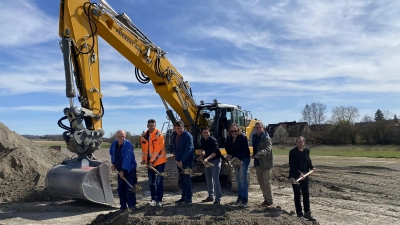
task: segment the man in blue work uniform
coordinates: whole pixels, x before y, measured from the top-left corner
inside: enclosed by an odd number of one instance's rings
[[[192,135],[188,132],[184,130],[184,123],[181,121],[176,121],[174,125],[175,132],[174,132],[172,140],[172,145],[174,152],[174,156],[176,161],[178,165],[179,177],[182,183],[182,194],[181,199],[178,200],[177,203],[182,203],[184,202],[188,204],[192,204],[192,187],[190,174],[183,174],[182,171],[187,168],[192,169],[193,165],[194,155],[194,150],[193,139]]]
[[[137,164],[135,158],[134,151],[134,147],[130,141],[125,139],[126,135],[125,131],[119,130],[117,133],[117,139],[112,142],[110,149],[112,168],[111,166],[112,171],[118,170],[118,187],[117,189],[120,200],[120,210],[124,211],[128,208],[132,210],[136,209],[136,194],[130,191],[130,187],[124,179],[125,178],[131,185],[135,185],[137,183],[136,170]]]

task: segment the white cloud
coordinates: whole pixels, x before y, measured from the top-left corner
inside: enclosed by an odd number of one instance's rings
[[[50,17],[37,7],[33,1],[25,0],[15,0],[11,1],[0,1],[0,19],[1,23],[0,36],[0,46],[10,47],[11,46],[16,46],[23,47],[28,45],[46,42],[57,38],[58,22],[55,18]]]

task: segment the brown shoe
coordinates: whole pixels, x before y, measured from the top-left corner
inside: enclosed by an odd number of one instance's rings
[[[262,204],[263,207],[269,207],[273,205],[273,203],[272,202],[268,202],[266,199]]]
[[[206,199],[202,200],[202,202],[212,202],[215,200],[211,197],[207,197]]]

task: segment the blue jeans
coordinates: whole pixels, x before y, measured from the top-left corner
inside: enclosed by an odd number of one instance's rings
[[[248,202],[248,185],[247,174],[250,162],[250,157],[249,157],[247,158],[242,159],[242,165],[239,167],[235,167],[236,177],[237,182],[238,186],[238,197],[240,200],[241,198],[244,203],[246,203]]]
[[[205,174],[207,182],[208,193],[209,197],[214,197],[214,190],[215,192],[215,201],[220,201],[222,195],[221,192],[221,187],[220,183],[219,178],[221,167],[221,158],[217,159],[211,160],[209,162],[214,164],[216,166],[206,168],[205,170]]]
[[[156,174],[153,170],[149,169],[148,170],[148,175],[149,185],[151,193],[151,199],[156,201],[158,202],[162,202],[164,189],[163,182],[163,177]],[[165,167],[165,163],[153,167],[157,170],[157,171],[161,173],[164,172]]]
[[[121,209],[126,209],[127,207],[132,208],[136,206],[136,194],[130,191],[131,188],[129,186],[126,182],[126,181],[120,178],[119,173],[118,176],[118,186],[117,190],[120,200]],[[137,169],[132,169],[130,172],[125,175],[126,180],[132,185],[134,185],[137,183],[136,170]]]
[[[182,171],[183,170],[178,167],[179,174],[179,178],[181,182],[182,188],[182,195],[181,199],[184,199],[186,203],[187,202],[192,202],[192,186],[190,174],[185,174],[181,173]],[[193,167],[191,166],[186,166],[184,165],[183,167],[184,169],[188,167],[191,168]]]

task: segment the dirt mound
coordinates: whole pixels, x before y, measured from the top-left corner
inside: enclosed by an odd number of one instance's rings
[[[35,143],[27,139],[8,129],[4,124],[0,122],[0,203],[15,201],[28,197],[28,201],[36,198],[31,194],[45,187],[45,177],[48,170],[53,166],[62,162],[67,156],[57,151]]]
[[[167,204],[160,208],[147,207],[143,207],[132,212],[118,212],[118,211],[106,214],[101,214],[91,223],[92,225],[115,224],[138,224],[143,225],[176,224],[195,225],[217,224],[221,225],[226,224],[236,224],[240,225],[257,224],[292,224],[296,225],[303,224],[319,224],[316,222],[314,223],[302,220],[294,216],[289,215],[289,213],[283,210],[276,208],[269,208],[251,207],[244,209],[231,205],[213,205],[203,204],[183,205]]]

